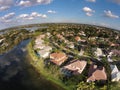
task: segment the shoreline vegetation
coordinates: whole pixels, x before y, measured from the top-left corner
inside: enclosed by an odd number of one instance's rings
[[[44,63],[42,59],[37,57],[35,54],[33,49],[32,48],[32,44],[30,41],[29,43],[26,48],[27,48],[28,55],[30,59],[29,61],[30,63],[38,72],[40,74],[47,80],[52,82],[52,83],[56,84],[61,87],[65,90],[73,90],[71,88],[64,85],[59,79],[55,79],[55,77],[49,73],[48,74],[47,70],[44,69],[44,64],[42,63]]]
[[[17,29],[8,31],[0,36],[0,44],[1,48],[0,49],[0,53],[6,52],[10,49],[12,50],[13,47],[17,45],[22,41],[26,39],[30,39],[31,40],[26,47],[28,53],[27,54],[28,63],[30,63],[33,68],[41,75],[47,80],[57,87],[61,87],[66,90],[108,90],[108,88],[112,90],[120,90],[117,88],[120,88],[119,84],[120,82],[111,83],[111,73],[110,64],[116,65],[114,64],[116,64],[120,72],[119,59],[119,55],[117,56],[114,55],[110,57],[113,59],[113,63],[109,63],[108,59],[110,59],[110,58],[106,56],[110,56],[109,54],[113,49],[113,51],[120,50],[120,40],[119,42],[120,36],[120,32],[105,28],[82,25],[72,24],[43,24],[46,26],[48,25],[48,28],[43,28],[35,29],[34,31],[30,31],[26,29]],[[57,52],[61,51],[66,53],[68,55],[73,57],[72,59],[69,57],[68,61],[64,63],[64,65],[70,61],[70,60],[77,59],[82,59],[87,61],[87,66],[85,70],[80,74],[82,75],[74,75],[70,77],[69,76],[67,77],[60,72],[61,67],[56,66],[49,62],[50,58],[48,57],[47,56],[44,60],[38,53],[39,48],[36,49],[32,47],[34,47],[35,41],[36,36],[40,35],[44,35],[46,32],[47,37],[44,38],[44,42],[46,45],[50,45],[53,49],[52,48],[51,52]],[[96,62],[98,66],[104,66],[106,70],[108,76],[108,80],[106,81],[110,81],[102,85],[98,80],[98,82],[88,83],[86,81],[88,74],[88,69],[90,65],[90,61]],[[93,87],[93,89],[91,85],[95,86]],[[50,36],[52,35],[53,37]],[[77,39],[75,38],[78,37]],[[101,56],[103,57],[98,57]]]

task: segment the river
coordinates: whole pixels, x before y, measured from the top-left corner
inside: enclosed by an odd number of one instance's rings
[[[64,90],[58,86],[54,84],[49,81],[47,81],[44,77],[37,73],[35,69],[30,65],[26,57],[27,53],[25,48],[28,43],[31,40],[25,40],[20,43],[20,44],[16,46],[10,51],[9,52],[2,55],[0,55],[0,90]]]

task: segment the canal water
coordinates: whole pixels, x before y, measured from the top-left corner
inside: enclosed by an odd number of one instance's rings
[[[0,90],[63,90],[63,89],[47,80],[42,76],[38,73],[36,71],[28,62],[27,58],[26,57],[27,53],[25,48],[28,43],[31,40],[26,40],[22,41],[18,46],[16,46],[10,51],[9,52],[2,55],[0,55]]]

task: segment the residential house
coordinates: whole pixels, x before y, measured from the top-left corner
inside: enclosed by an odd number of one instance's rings
[[[49,56],[50,52],[48,51],[42,50],[38,50],[37,53],[38,53],[40,57],[45,58],[47,58]]]
[[[49,39],[51,36],[51,35],[48,31],[46,34]]]
[[[120,56],[120,50],[118,50],[114,49],[116,50],[111,50],[111,51],[113,55],[117,55]]]
[[[39,57],[46,58],[50,55],[50,51],[53,49],[49,46],[46,46],[42,49],[37,51],[37,53],[41,56]]]
[[[50,54],[50,61],[59,66],[64,62],[66,61],[68,57],[67,57],[65,53],[59,52],[58,54],[57,52],[55,53]]]
[[[0,40],[0,44],[2,44],[5,38],[1,39]]]
[[[57,34],[57,36],[59,39],[64,41],[64,43],[68,43],[70,42],[61,35],[62,34]]]
[[[76,41],[80,41],[82,39],[78,36],[76,36],[75,39]]]
[[[118,40],[116,39],[120,39],[119,38],[118,34],[115,39]]]
[[[98,66],[94,64],[91,64],[91,65],[89,69],[87,82],[97,81],[95,80],[99,81],[99,80],[103,81],[107,80],[107,76],[105,70],[106,69],[102,66]]]
[[[67,72],[71,71],[73,75],[80,74],[82,73],[86,66],[87,62],[83,60],[74,60],[72,61],[67,65],[63,67],[64,73],[65,74],[67,74]]]
[[[0,38],[0,43],[5,39],[5,38],[1,39]]]
[[[120,79],[120,72],[117,67],[116,65],[110,65],[111,69],[111,80],[112,82],[117,81],[119,81]]]
[[[47,51],[51,51],[52,49],[53,48],[49,46],[45,46],[44,50]]]
[[[87,35],[83,32],[85,31],[81,31],[77,34],[84,36],[85,36]]]
[[[85,55],[84,54],[84,51],[85,50],[81,49],[78,55],[81,56]]]
[[[72,42],[68,42],[67,45],[68,48],[74,49],[75,47],[74,43]]]
[[[99,37],[89,37],[88,40],[94,41]]]
[[[110,45],[111,47],[115,47],[120,46],[119,44],[111,43]]]
[[[82,39],[78,36],[76,36],[75,39],[77,42],[86,42],[86,40]]]
[[[97,57],[102,56],[104,56],[103,52],[101,48],[97,48],[95,52],[94,52]]]
[[[50,54],[50,52],[52,49],[52,47],[48,46],[47,47],[44,43],[44,40],[42,40],[45,36],[46,35],[41,35],[37,37],[35,41],[34,49],[37,50],[37,54],[41,57],[43,58],[47,58]],[[49,33],[48,32],[48,34],[49,34]]]
[[[45,45],[43,44],[35,44],[34,47],[34,49],[44,49],[45,47]]]

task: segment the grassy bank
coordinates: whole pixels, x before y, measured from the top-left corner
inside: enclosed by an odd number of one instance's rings
[[[64,89],[67,90],[72,90],[72,87],[74,86],[67,86],[59,79],[54,76],[56,75],[52,75],[49,71],[44,68],[44,63],[42,59],[37,57],[35,54],[33,49],[32,48],[32,43],[30,42],[27,46],[28,55],[30,59],[29,58],[31,65],[32,63],[33,68],[34,66],[35,68],[42,76],[46,78],[46,80],[48,80],[58,85]]]

